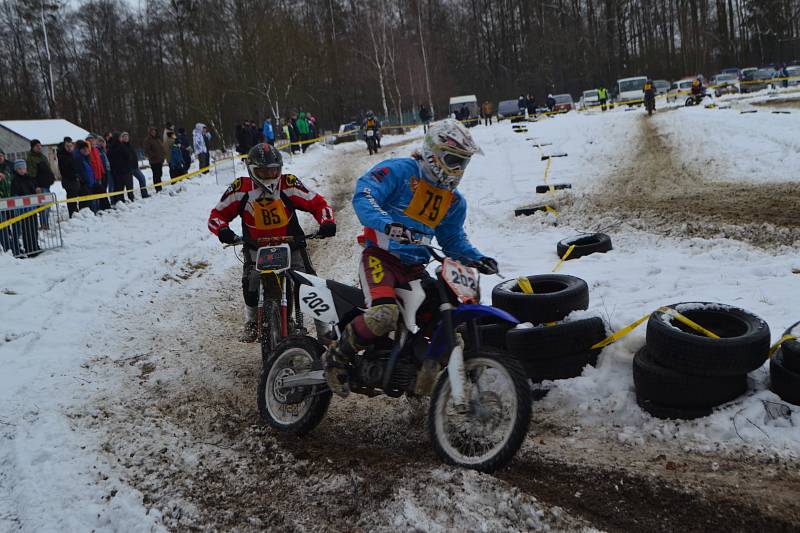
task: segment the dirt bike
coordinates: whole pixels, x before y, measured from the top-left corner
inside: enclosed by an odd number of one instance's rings
[[[645,103],[645,109],[650,117],[655,110],[655,94],[645,94],[644,105]]]
[[[378,132],[374,129],[369,128],[365,130],[365,138],[368,150],[370,155],[374,153],[378,153],[379,144],[378,143]]]
[[[451,258],[439,255],[434,247],[428,248],[439,263],[434,276],[416,280],[396,290],[401,313],[394,335],[379,341],[356,356],[348,371],[351,392],[371,396],[383,394],[391,397],[414,396],[417,375],[424,359],[435,358],[445,365],[436,382],[429,405],[428,428],[435,451],[445,462],[490,473],[507,464],[519,449],[528,430],[531,410],[531,394],[525,373],[519,361],[496,347],[482,346],[477,322],[486,317],[513,325],[519,322],[503,310],[480,304],[479,272]],[[322,357],[326,349],[318,340],[306,335],[295,335],[282,340],[271,357],[264,364],[258,389],[258,408],[265,422],[279,431],[302,434],[312,431],[326,414],[332,395],[324,376]],[[366,308],[361,289],[294,271],[289,273],[300,285],[300,304],[304,312],[332,326],[331,339],[338,339],[344,327]],[[464,330],[468,336],[467,349],[458,330]]]
[[[690,94],[685,101],[685,106],[687,107],[699,105],[703,99],[707,95],[698,93],[699,94]]]
[[[251,287],[258,285],[259,298],[257,320],[257,330],[263,359],[268,358],[281,340],[291,335],[304,335],[308,332],[304,327],[304,316],[298,303],[299,293],[292,274],[291,264],[292,254],[290,244],[295,240],[293,236],[260,238],[253,241],[249,240],[226,246],[240,246],[246,242],[257,249],[254,268],[248,281]],[[320,238],[315,234],[304,236],[306,240]]]

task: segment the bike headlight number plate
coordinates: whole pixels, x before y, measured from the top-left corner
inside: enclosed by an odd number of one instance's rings
[[[474,268],[466,266],[450,258],[445,258],[442,264],[442,278],[461,303],[479,303],[480,298],[479,275],[478,271]]]
[[[260,271],[266,271],[281,272],[287,270],[291,264],[291,251],[288,243],[276,246],[270,246],[260,247],[257,252],[256,265],[256,269]]]

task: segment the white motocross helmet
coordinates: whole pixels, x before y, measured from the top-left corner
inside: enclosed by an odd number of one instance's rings
[[[429,129],[424,139],[421,151],[422,163],[425,170],[423,177],[432,184],[440,188],[454,190],[459,184],[472,155],[484,153],[473,139],[470,133],[462,123],[452,119],[447,119],[433,124]]]

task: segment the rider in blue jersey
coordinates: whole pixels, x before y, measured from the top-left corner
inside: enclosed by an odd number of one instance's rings
[[[464,126],[453,120],[445,120],[431,126],[424,140],[421,150],[409,158],[391,159],[375,166],[358,180],[353,200],[355,212],[364,226],[364,232],[358,240],[364,246],[359,273],[368,309],[347,325],[340,340],[332,345],[326,355],[326,378],[331,389],[342,397],[348,395],[347,370],[355,354],[395,329],[400,313],[394,289],[425,275],[425,265],[432,259],[427,248],[409,242],[435,238],[446,254],[487,274],[497,273],[497,261],[484,255],[471,245],[463,229],[466,216],[466,201],[456,189],[472,156],[482,152]],[[417,376],[417,394],[428,394],[440,369],[438,361],[427,360]]]

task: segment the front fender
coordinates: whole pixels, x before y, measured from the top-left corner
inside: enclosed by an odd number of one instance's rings
[[[499,319],[514,325],[521,323],[508,312],[494,307],[477,304],[464,304],[453,310],[452,320],[454,328],[467,321],[484,317],[490,317]],[[445,350],[444,341],[444,336],[442,332],[443,325],[441,321],[437,326],[429,345],[427,357],[432,358],[438,358],[442,356]]]

